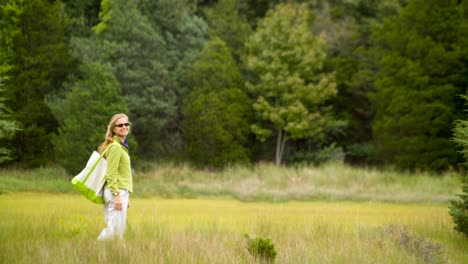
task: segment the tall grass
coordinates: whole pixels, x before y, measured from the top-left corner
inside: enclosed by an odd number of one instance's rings
[[[393,204],[374,202],[287,202],[269,203],[259,202],[245,203],[233,200],[187,199],[157,199],[131,198],[125,242],[97,243],[95,239],[104,224],[100,207],[87,202],[84,198],[73,195],[35,194],[23,193],[0,196],[0,216],[2,220],[0,227],[0,262],[5,263],[224,263],[258,263],[256,258],[248,252],[244,235],[269,238],[273,242],[278,254],[275,263],[468,263],[465,238],[455,233],[445,205],[415,204]]]
[[[220,171],[215,171],[196,169],[185,164],[179,165],[155,163],[146,166],[146,169],[134,171],[135,195],[142,197],[186,198],[205,197],[227,197],[245,201],[276,201],[299,200],[346,200],[369,201],[404,202],[430,202],[445,203],[461,191],[461,177],[454,172],[441,175],[426,173],[404,173],[391,170],[381,171],[369,168],[357,168],[338,163],[326,164],[318,167],[310,166],[287,167],[264,163],[253,166],[242,166],[230,167]],[[32,191],[45,192],[76,193],[69,182],[72,176],[66,174],[64,170],[58,167],[51,167],[32,170],[8,169],[0,170],[0,193]]]
[[[445,203],[461,191],[461,177],[454,172],[441,175],[426,173],[404,173],[391,170],[384,171],[368,168],[357,168],[338,163],[331,163],[320,166],[280,167],[267,163],[249,167],[244,166],[228,168],[222,171],[196,170],[187,165],[155,164],[152,169],[136,174],[136,186],[140,193],[149,195],[156,194],[162,197],[195,197],[218,196],[232,197],[245,201],[259,200],[274,201],[299,200],[363,200],[401,202],[434,202]]]
[[[31,169],[20,169],[16,168],[0,169],[0,194],[15,192],[22,192],[26,191],[33,192],[56,192],[63,193],[72,192],[73,189],[70,183],[71,178],[62,167],[46,167],[45,168]]]

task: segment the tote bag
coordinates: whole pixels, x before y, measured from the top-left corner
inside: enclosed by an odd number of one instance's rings
[[[105,176],[107,168],[107,161],[103,156],[105,151],[101,154],[95,151],[94,150],[87,163],[86,167],[77,175],[73,178],[71,182],[75,188],[89,200],[94,203],[100,204],[104,204],[103,193],[103,188],[106,180]]]

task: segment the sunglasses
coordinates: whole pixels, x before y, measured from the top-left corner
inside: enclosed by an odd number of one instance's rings
[[[128,127],[130,126],[130,123],[121,123],[123,124],[118,124],[113,127],[117,127],[121,128],[125,126]]]

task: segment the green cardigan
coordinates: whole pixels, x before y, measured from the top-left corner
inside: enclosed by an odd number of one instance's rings
[[[120,143],[120,140],[116,137],[114,137],[114,141],[106,148],[107,171],[106,176],[106,187],[110,189],[113,194],[119,192],[119,189],[125,189],[129,191],[129,192],[133,192],[133,188],[131,168],[130,158],[129,156],[128,149]]]

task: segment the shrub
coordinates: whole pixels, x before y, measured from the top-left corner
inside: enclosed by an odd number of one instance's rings
[[[295,163],[311,162],[315,164],[320,164],[328,162],[338,162],[340,163],[344,161],[345,154],[342,148],[336,145],[336,143],[333,143],[328,146],[325,146],[315,151],[298,151],[290,156],[287,161]]]
[[[434,242],[422,236],[415,235],[409,231],[406,227],[394,225],[390,225],[385,227],[381,229],[381,236],[394,242],[405,249],[422,258],[425,263],[445,263],[445,257],[442,250],[441,244],[437,242]]]
[[[464,180],[463,193],[458,195],[462,200],[455,200],[451,201],[449,208],[449,213],[452,217],[455,224],[454,229],[459,232],[463,233],[468,238],[468,176],[465,176]],[[454,142],[458,144],[462,148],[460,152],[463,154],[465,161],[465,166],[468,166],[468,120],[460,120],[455,123],[454,134]],[[465,100],[468,100],[468,97],[464,97]]]
[[[247,248],[250,253],[256,258],[260,258],[265,261],[269,262],[273,262],[275,260],[277,253],[274,244],[267,238],[263,238],[259,237],[255,238],[250,238],[246,233],[247,243]]]
[[[462,199],[456,200],[451,200],[449,208],[449,213],[452,217],[455,224],[454,229],[459,232],[463,233],[468,238],[468,176],[465,176],[464,180],[463,193],[458,196]]]

